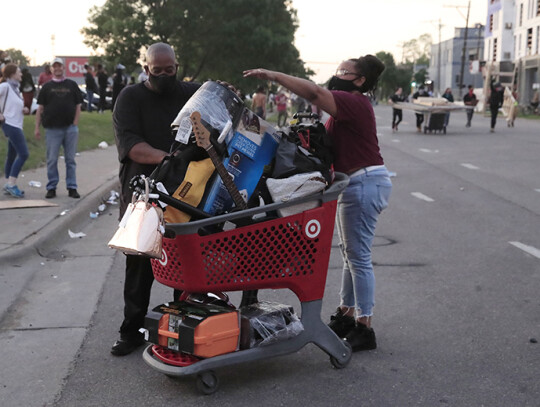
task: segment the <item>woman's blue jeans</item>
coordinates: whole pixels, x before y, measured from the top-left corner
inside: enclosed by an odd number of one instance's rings
[[[355,308],[357,318],[373,315],[375,282],[372,263],[371,251],[378,215],[387,207],[392,187],[387,168],[381,168],[352,177],[348,186],[338,198],[337,215],[337,224],[343,261],[342,284],[340,293],[342,306]]]
[[[2,126],[2,130],[8,139],[8,144],[7,155],[4,169],[5,177],[13,177],[17,178],[25,162],[29,158],[29,153],[25,137],[22,129],[4,123]]]
[[[46,188],[47,190],[56,189],[59,181],[58,162],[60,147],[63,146],[66,169],[66,185],[67,189],[77,189],[76,174],[76,165],[75,158],[77,150],[78,138],[79,131],[78,126],[70,125],[71,126],[60,128],[45,128],[47,156],[47,172],[48,182]]]

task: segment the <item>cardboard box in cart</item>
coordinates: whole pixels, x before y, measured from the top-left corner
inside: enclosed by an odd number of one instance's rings
[[[231,140],[227,142],[228,155],[223,162],[226,169],[231,174],[238,189],[246,201],[251,196],[263,173],[264,167],[272,162],[279,144],[280,136],[272,125],[262,119],[246,107],[242,113],[241,120],[235,133]],[[231,209],[233,205],[232,198],[220,178],[216,177],[207,195],[203,210],[211,214],[221,214]]]

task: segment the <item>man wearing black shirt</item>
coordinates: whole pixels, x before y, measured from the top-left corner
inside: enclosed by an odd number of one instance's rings
[[[75,159],[79,134],[78,125],[81,110],[82,96],[78,86],[75,82],[64,77],[64,62],[62,58],[55,58],[52,63],[53,79],[44,84],[38,96],[38,109],[36,113],[35,128],[35,138],[40,139],[40,126],[42,122],[45,129],[46,142],[47,172],[48,182],[46,187],[47,192],[45,197],[49,199],[56,197],[56,190],[59,180],[58,161],[60,146],[63,146],[66,166],[66,184],[69,196],[73,198],[80,198],[77,188]]]
[[[492,79],[490,87],[489,104],[491,115],[491,125],[490,132],[494,133],[497,118],[500,107],[502,107],[504,98],[504,90],[500,82],[495,83]]]
[[[467,106],[476,106],[477,102],[477,99],[475,94],[474,93],[474,89],[472,85],[468,85],[468,92],[463,98],[464,104]],[[474,109],[467,109],[466,113],[467,115],[467,120],[466,127],[471,127],[471,123],[474,112]]]
[[[168,44],[156,43],[149,47],[146,54],[145,72],[149,75],[147,81],[124,88],[119,95],[114,108],[113,119],[117,149],[119,154],[121,191],[120,206],[120,217],[122,217],[131,199],[132,194],[129,188],[129,182],[133,176],[141,174],[149,175],[168,153],[174,140],[170,125],[189,98],[196,92],[200,85],[186,82],[179,82],[176,77],[178,67],[174,51]],[[129,354],[144,343],[143,335],[139,331],[143,326],[150,298],[151,287],[154,279],[149,259],[141,256],[126,255],[126,269],[124,288],[124,320],[120,328],[120,339],[116,341],[111,350],[112,355],[121,356]]]

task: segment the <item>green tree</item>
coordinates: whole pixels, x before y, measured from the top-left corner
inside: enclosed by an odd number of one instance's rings
[[[30,62],[30,58],[26,57],[20,50],[12,48],[5,50],[10,57],[12,62],[16,64],[21,67],[23,67],[27,66]]]
[[[131,71],[141,62],[140,57],[148,46],[157,41],[169,43],[176,51],[179,64],[179,77],[203,82],[208,79],[226,80],[240,87],[254,88],[259,81],[242,77],[242,71],[246,69],[261,66],[299,76],[306,77],[310,72],[306,70],[297,50],[293,44],[295,32],[298,26],[297,16],[291,0],[260,0],[255,3],[251,0],[230,0],[226,1],[206,0],[107,0],[103,6],[91,8],[88,21],[90,25],[82,29],[86,44],[95,50],[102,50],[106,61],[110,64],[121,62]]]
[[[405,94],[409,93],[410,81],[413,73],[412,64],[405,64],[398,66],[395,64],[394,56],[390,53],[382,51],[375,55],[385,64],[385,68],[379,80],[377,95],[380,100],[385,100],[394,93],[394,92],[398,87],[402,87]]]
[[[402,46],[403,48],[403,58],[405,62],[420,63],[419,61],[424,60],[430,61],[429,60],[431,53],[432,38],[430,34],[424,34],[416,39],[412,39],[404,42]]]

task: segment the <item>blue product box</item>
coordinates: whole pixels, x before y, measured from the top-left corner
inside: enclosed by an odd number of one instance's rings
[[[258,183],[263,173],[264,167],[272,162],[281,138],[274,127],[246,108],[242,113],[241,120],[235,133],[227,143],[228,156],[224,159],[223,163],[228,172],[232,175],[235,184],[246,202],[250,197]],[[214,179],[205,201],[204,211],[213,215],[221,214],[230,210],[234,204],[230,194],[219,176]]]

